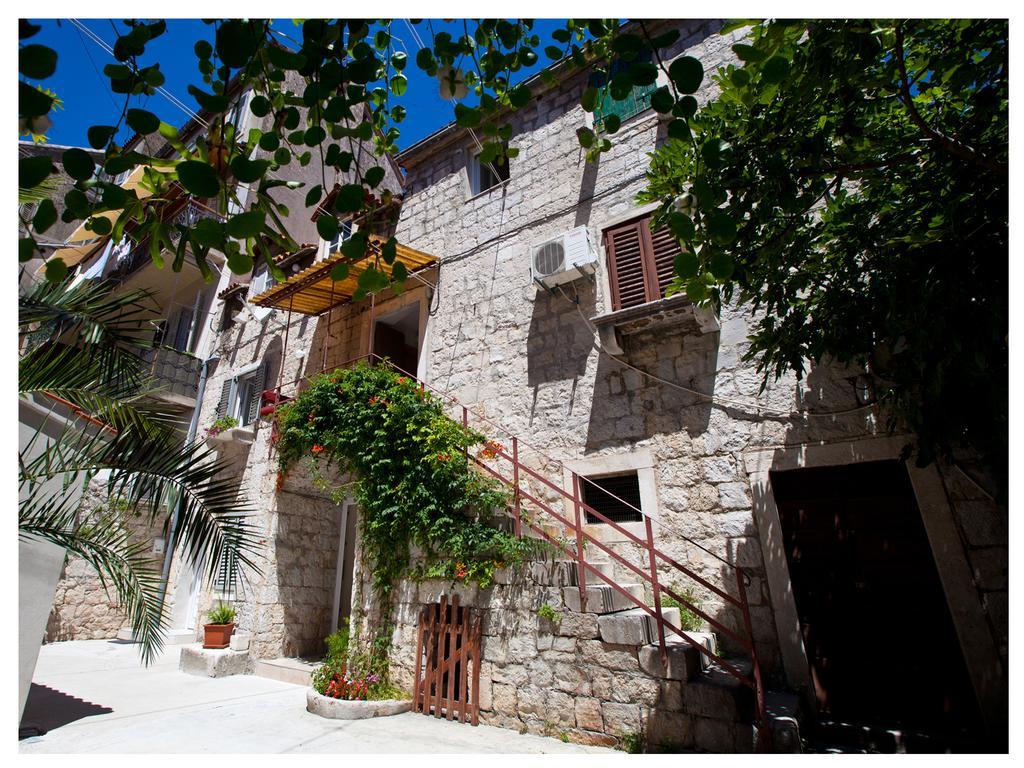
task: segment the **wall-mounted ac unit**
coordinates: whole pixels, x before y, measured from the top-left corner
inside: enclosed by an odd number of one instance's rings
[[[532,279],[548,287],[570,282],[586,274],[593,274],[596,269],[597,255],[590,243],[587,227],[581,226],[568,231],[555,238],[532,247],[531,260]]]

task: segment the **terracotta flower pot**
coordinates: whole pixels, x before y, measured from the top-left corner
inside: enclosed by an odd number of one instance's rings
[[[228,647],[230,643],[230,639],[235,626],[233,622],[229,624],[204,624],[204,639],[203,648],[214,649],[223,649]]]

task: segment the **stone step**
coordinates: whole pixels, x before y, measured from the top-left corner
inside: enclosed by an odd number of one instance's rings
[[[689,681],[708,667],[711,662],[708,656],[704,655],[695,647],[674,633],[670,633],[666,638],[667,666],[662,663],[660,648],[657,642],[642,647],[639,651],[639,662],[642,670],[653,677],[676,680]],[[689,636],[712,652],[717,654],[717,642],[714,633],[696,632],[687,632]]]
[[[586,586],[586,605],[581,607],[580,594],[578,587],[562,587],[563,600],[568,610],[580,613],[607,614],[628,610],[636,607],[636,602],[630,600],[608,585]],[[638,584],[619,584],[621,588],[641,601],[644,601],[644,585]]]
[[[311,673],[321,662],[291,657],[280,657],[282,658],[257,660],[254,667],[254,675],[306,687],[311,687]]]
[[[752,688],[716,663],[712,663],[704,670],[691,679],[683,688],[683,709],[692,715],[702,717],[733,722],[752,723],[755,719],[754,694]],[[749,676],[753,665],[748,658],[724,659],[742,674]]]
[[[540,585],[561,587],[568,586],[578,586],[579,565],[575,561],[569,560],[557,560],[553,561],[539,561],[531,564],[531,574],[534,581]],[[598,571],[610,578],[614,578],[614,565],[610,562],[589,563]],[[600,585],[600,578],[588,569],[586,575],[587,581],[596,585]]]
[[[623,645],[645,645],[657,641],[659,635],[657,622],[654,617],[640,607],[628,610],[602,615],[598,619],[600,637],[604,642]],[[662,608],[662,616],[667,623],[680,628],[680,613],[677,607]]]

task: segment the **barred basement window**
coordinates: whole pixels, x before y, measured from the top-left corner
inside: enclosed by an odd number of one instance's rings
[[[652,232],[650,225],[651,215],[641,217],[605,230],[604,237],[613,311],[652,302],[665,297],[665,291],[674,276],[674,262],[676,255],[681,254],[681,247],[666,226]]]
[[[640,489],[637,471],[632,471],[625,474],[595,477],[580,477],[581,496],[584,503],[615,523],[634,522],[642,521]],[[591,525],[606,522],[588,511],[586,513],[586,522]]]

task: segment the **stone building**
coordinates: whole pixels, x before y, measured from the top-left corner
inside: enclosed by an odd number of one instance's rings
[[[608,745],[639,737],[648,745],[722,751],[754,748],[752,692],[684,642],[672,642],[667,669],[660,661],[657,626],[636,603],[654,606],[652,587],[633,570],[648,568],[642,540],[650,520],[660,583],[682,593],[721,628],[704,622],[702,643],[728,660],[743,658],[744,604],[780,743],[791,737],[784,718],[798,710],[806,722],[844,719],[878,728],[894,723],[908,733],[946,729],[949,744],[1006,744],[1007,574],[1006,508],[994,503],[983,470],[967,459],[920,468],[900,458],[912,435],[888,435],[863,373],[822,362],[802,381],[786,376],[761,390],[761,377],[746,359],[750,310],[727,304],[716,313],[664,294],[676,245],[646,225],[653,208],[636,205],[651,153],[666,140],[666,127],[639,89],[615,109],[623,121],[612,150],[587,164],[575,132],[595,119],[578,104],[589,73],[556,66],[556,85],[528,81],[535,99],[509,117],[516,156],[504,167],[481,166],[473,133],[451,124],[399,154],[382,187],[402,193],[394,232],[412,274],[400,296],[388,290],[356,302],[349,285],[326,280],[339,243],[319,242],[311,222],[294,220],[293,237],[309,246],[282,258],[295,274],[276,287],[262,273],[238,284],[225,270],[209,314],[216,328],[210,351],[219,357],[199,413],[201,430],[223,415],[240,416],[241,425],[217,438],[223,455],[233,457],[241,490],[255,503],[265,545],[260,573],[230,573],[204,589],[197,610],[232,599],[255,659],[319,655],[324,635],[369,610],[367,575],[359,566],[358,511],[350,500],[335,505],[301,467],[279,479],[265,392],[296,393],[306,376],[375,352],[468,407],[470,423],[507,447],[516,435],[520,461],[562,491],[534,480],[523,481],[543,503],[571,520],[574,483],[586,504],[618,522],[614,527],[589,514],[582,528],[615,555],[590,547],[584,605],[575,564],[548,560],[502,578],[489,590],[434,581],[400,584],[390,667],[398,684],[412,687],[416,621],[422,607],[453,593],[482,615],[481,719],[502,726]],[[677,25],[682,35],[660,58],[695,55],[708,73],[734,59],[731,46],[742,34],[719,35],[720,21],[652,22],[659,30]],[[697,101],[713,98],[715,85],[707,78]],[[679,609],[665,607],[664,619],[679,625]],[[555,609],[555,620],[537,615],[544,604]],[[573,537],[550,516],[543,524]],[[558,265],[572,253],[581,268]]]

